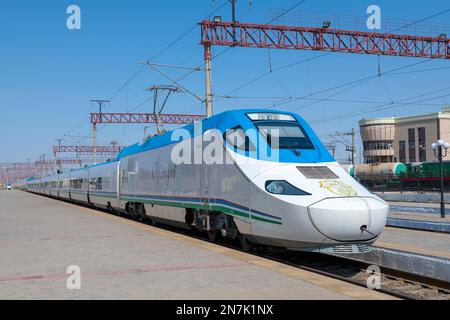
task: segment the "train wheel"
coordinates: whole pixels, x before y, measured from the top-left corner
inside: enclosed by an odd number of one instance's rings
[[[241,248],[244,252],[250,252],[252,250],[253,246],[244,235],[240,234],[238,236]]]
[[[218,234],[217,230],[210,230],[208,231],[207,232],[208,240],[211,242],[216,242],[217,238],[217,234]]]

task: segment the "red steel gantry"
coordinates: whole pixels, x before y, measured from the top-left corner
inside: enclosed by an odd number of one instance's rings
[[[308,27],[279,25],[213,21],[205,20],[200,23],[201,27],[201,43],[204,47],[206,95],[206,107],[208,116],[212,116],[212,96],[211,79],[212,45],[220,46],[281,49],[302,50],[311,50],[337,52],[381,55],[424,58],[441,59],[450,59],[450,41],[445,34],[435,37],[431,37],[372,32],[342,30],[325,27],[320,28]]]
[[[201,43],[205,48],[213,45],[263,48],[328,51],[337,52],[383,55],[410,57],[450,59],[450,41],[445,34],[435,37],[431,37],[385,33],[357,31],[343,30],[327,28],[300,27],[280,25],[203,21],[201,25]]]

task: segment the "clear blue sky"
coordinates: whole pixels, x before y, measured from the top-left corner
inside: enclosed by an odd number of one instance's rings
[[[0,9],[0,143],[0,162],[34,160],[42,153],[50,154],[56,138],[65,138],[64,144],[91,143],[90,138],[78,138],[91,135],[88,113],[98,109],[89,100],[95,98],[110,98],[140,66],[138,62],[150,58],[222,4],[225,0],[207,0],[196,1],[92,0],[73,1],[57,0],[3,0]],[[337,130],[343,131],[356,127],[360,118],[413,114],[436,111],[450,99],[450,88],[421,98],[449,95],[418,105],[411,105],[368,113],[333,121],[319,122],[328,117],[375,106],[381,103],[400,100],[449,87],[450,61],[435,60],[402,70],[401,74],[381,76],[329,98],[340,101],[323,101],[307,106],[314,100],[300,100],[278,107],[284,110],[295,110],[310,122],[325,142],[331,139],[327,136]],[[273,97],[302,96],[378,73],[377,56],[334,53],[270,74],[231,95],[247,97]],[[414,1],[308,0],[285,17],[289,21],[296,21],[299,12],[315,12],[313,16],[326,15],[365,19],[367,5],[376,4],[382,8],[382,19],[415,21],[450,8],[447,0]],[[215,94],[224,95],[269,70],[269,51],[264,49],[233,48],[213,61],[213,89]],[[104,111],[150,111],[151,102],[135,108],[151,95],[144,89],[155,84],[169,84],[159,74],[146,68],[117,95]],[[153,62],[189,66],[200,66],[203,60],[198,27],[157,58]],[[250,10],[247,0],[238,0],[238,21],[268,23],[276,11],[289,8],[300,1],[286,0],[254,0]],[[114,139],[125,146],[143,139],[144,127],[133,125],[100,126],[98,144],[108,144]],[[272,69],[324,54],[319,52],[270,50]],[[220,112],[230,108],[253,107],[266,107],[280,99],[222,99],[215,102],[215,111]],[[188,94],[180,94],[169,101],[167,112],[204,112],[197,101]],[[66,27],[66,8],[72,4],[80,5],[82,12],[82,30],[70,32]],[[381,57],[381,72],[422,61],[421,59]],[[182,84],[200,96],[204,96],[204,77],[200,71],[183,80]],[[450,17],[448,13],[426,21],[442,25],[443,32],[449,32],[447,23]],[[215,14],[230,19],[230,6],[226,5]],[[180,77],[187,71],[165,69],[174,78]],[[309,96],[315,99],[326,98],[340,90]],[[347,157],[341,145],[337,158]],[[403,73],[411,71],[436,68],[435,71]],[[225,48],[215,47],[213,52],[217,54]],[[347,100],[361,100],[358,104]]]

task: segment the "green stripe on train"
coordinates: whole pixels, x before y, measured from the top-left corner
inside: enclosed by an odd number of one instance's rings
[[[232,209],[224,206],[212,204],[197,204],[186,202],[163,201],[159,200],[150,200],[144,199],[137,197],[136,198],[130,197],[122,197],[121,199],[132,201],[138,200],[146,204],[150,204],[183,208],[197,209],[208,210],[213,210],[236,216],[243,217],[249,219],[250,215],[247,213]],[[282,225],[282,222],[270,220],[256,215],[252,215],[251,218],[259,221],[273,224]],[[93,196],[109,198],[116,198],[116,195],[110,195],[94,193]],[[84,192],[72,191],[70,192],[80,194],[85,194]]]
[[[148,200],[140,198],[123,197],[123,199],[131,201],[139,200],[146,204],[152,204],[165,206],[169,206],[183,208],[199,209],[208,210],[213,210],[222,212],[228,214],[246,218],[249,219],[250,215],[247,213],[232,209],[224,206],[212,204],[210,205],[196,204],[184,202],[163,201],[159,200]],[[250,217],[255,220],[273,224],[282,225],[282,223],[278,221],[274,221],[267,219],[254,215]]]

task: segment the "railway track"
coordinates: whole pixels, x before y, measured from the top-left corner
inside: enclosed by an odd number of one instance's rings
[[[372,263],[341,256],[326,254],[289,251],[277,248],[256,247],[248,254],[251,254],[305,270],[367,288],[367,278],[372,275],[366,271]],[[380,267],[381,275],[381,284],[380,289],[372,289],[392,296],[407,300],[450,300],[450,283],[448,282],[411,273],[384,267]],[[205,234],[194,229],[188,230],[167,225],[157,224],[153,223],[149,220],[137,219],[127,215],[119,214],[122,218],[153,226],[197,239],[210,242]],[[243,251],[240,247],[238,241],[234,241],[218,237],[215,243],[236,250]],[[89,208],[99,210],[109,214],[117,214],[109,211],[91,207],[83,204],[78,204]]]
[[[371,274],[367,272],[368,268],[373,264],[370,263],[345,257],[320,254],[301,253],[291,252],[279,252],[275,253],[266,253],[261,256],[270,259],[306,270],[314,272],[360,286],[367,287],[367,281]],[[443,281],[414,274],[384,267],[380,267],[381,271],[381,284],[380,289],[374,289],[389,295],[408,300],[450,300],[450,283]]]
[[[360,286],[367,288],[367,280],[371,274],[366,272],[372,263],[362,261],[340,256],[316,253],[300,252],[289,251],[276,248],[258,248],[248,253],[288,265]],[[373,289],[378,291],[401,299],[410,300],[450,300],[450,283],[436,279],[389,268],[381,267],[381,285],[380,289]],[[157,227],[205,241],[209,241],[206,235],[195,230],[187,230],[165,225],[157,224]],[[236,250],[242,251],[237,241],[232,241],[228,239],[218,238],[215,243]],[[149,223],[145,221],[139,221],[142,223]],[[135,220],[127,216],[127,219]]]

